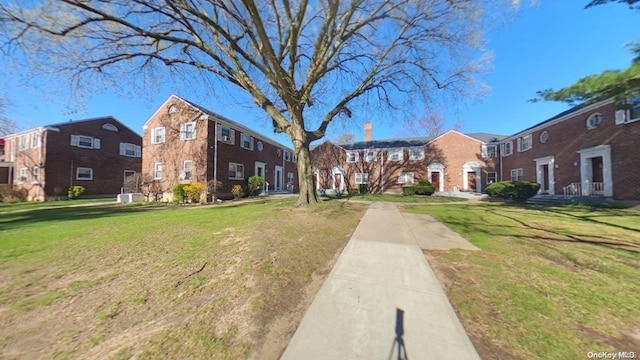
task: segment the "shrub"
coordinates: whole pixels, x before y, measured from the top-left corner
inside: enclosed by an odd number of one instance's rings
[[[234,185],[231,191],[234,196],[235,199],[238,199],[244,191],[243,187],[240,185]]]
[[[360,194],[367,194],[368,192],[368,188],[367,184],[359,184],[358,186],[358,190]]]
[[[77,199],[84,193],[85,189],[83,186],[71,186],[68,190],[67,195],[68,193],[68,197],[70,200]]]
[[[186,194],[185,191],[185,187],[189,184],[177,184],[173,189],[173,201],[181,203],[184,202]]]
[[[201,183],[191,183],[183,187],[183,189],[185,196],[189,198],[192,202],[199,202],[202,194],[204,191],[204,185]]]
[[[516,201],[524,201],[535,195],[540,188],[540,184],[534,182],[524,181],[501,181],[503,182],[498,182],[488,185],[485,191],[491,197],[515,200]]]
[[[402,188],[402,192],[404,196],[412,196],[416,194],[416,187],[414,186],[406,186]]]
[[[28,194],[28,190],[24,188],[17,188],[10,184],[0,184],[0,202],[10,203],[19,202],[23,202],[27,200]]]
[[[261,189],[265,182],[264,178],[260,176],[255,175],[250,177],[249,177],[247,181],[247,191],[249,196],[254,196],[259,194]]]

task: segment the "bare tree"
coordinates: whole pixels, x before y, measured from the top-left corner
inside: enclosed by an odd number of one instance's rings
[[[0,136],[10,134],[16,131],[16,125],[14,121],[13,121],[5,115],[6,107],[7,109],[8,101],[4,98],[0,96]]]
[[[297,161],[300,194],[298,204],[317,202],[308,144],[323,137],[329,124],[335,120],[362,111],[364,104],[380,104],[383,109],[399,109],[402,100],[420,95],[427,99],[437,89],[462,90],[468,87],[483,60],[481,34],[485,15],[499,9],[495,1],[487,0],[322,0],[318,1],[298,0],[236,1],[204,0],[43,0],[27,6],[17,0],[14,6],[0,3],[0,38],[7,53],[24,52],[29,59],[72,78],[74,83],[86,84],[88,78],[116,76],[130,78],[136,72],[157,77],[162,69],[190,80],[200,77],[204,84],[211,79],[237,87],[262,109],[273,122],[274,132],[285,132],[292,140]]]
[[[355,140],[355,135],[352,133],[344,133],[335,137],[334,142],[334,143],[339,144],[346,144],[353,143]]]
[[[411,137],[421,136],[434,137],[443,134],[446,130],[446,125],[444,119],[438,111],[433,111],[419,118],[413,119],[405,122],[402,129],[395,135],[402,137],[406,136]],[[453,130],[459,131],[462,127],[462,125],[458,120],[454,125]]]

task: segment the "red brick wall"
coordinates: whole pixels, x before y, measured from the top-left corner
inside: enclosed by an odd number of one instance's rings
[[[510,169],[522,168],[524,173],[524,180],[537,181],[534,159],[549,156],[554,156],[555,164],[554,174],[555,180],[555,194],[562,194],[562,188],[571,183],[580,182],[580,154],[576,151],[600,145],[607,145],[611,146],[613,190],[613,196],[617,199],[640,199],[640,188],[637,181],[640,176],[640,160],[636,155],[640,137],[640,122],[618,125],[614,121],[616,106],[613,102],[604,103],[579,110],[558,123],[551,123],[532,132],[533,143],[532,149],[518,154],[516,140],[513,140],[514,151],[513,155],[502,158],[504,180],[510,180]],[[603,115],[603,121],[597,128],[589,130],[586,125],[587,118],[597,112]],[[540,135],[543,131],[547,131],[549,135],[546,143],[540,143]],[[529,134],[524,132],[518,136]]]

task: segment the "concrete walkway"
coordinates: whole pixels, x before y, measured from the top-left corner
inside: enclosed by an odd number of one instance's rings
[[[372,203],[367,211],[333,269],[318,293],[281,358],[285,360],[354,359],[414,360],[421,359],[480,359],[426,260],[421,247],[444,248],[448,246],[474,248],[471,244],[432,218],[421,215],[401,213],[393,203]]]

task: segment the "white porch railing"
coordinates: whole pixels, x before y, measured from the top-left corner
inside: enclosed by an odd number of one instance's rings
[[[565,198],[580,196],[604,196],[604,182],[591,182],[587,183],[587,187],[583,189],[582,183],[576,182],[563,187],[563,193]]]

